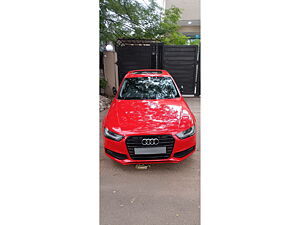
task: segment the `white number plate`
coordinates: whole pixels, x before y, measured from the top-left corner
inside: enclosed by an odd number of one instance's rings
[[[134,151],[136,155],[143,154],[166,154],[166,147],[149,147],[147,148],[134,148]]]

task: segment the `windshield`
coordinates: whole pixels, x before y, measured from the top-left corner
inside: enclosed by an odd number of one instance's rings
[[[124,81],[119,94],[118,99],[130,100],[135,99],[143,100],[148,99],[169,99],[181,97],[180,96],[177,89],[174,84],[173,80],[169,77],[137,77],[133,78],[126,78]]]

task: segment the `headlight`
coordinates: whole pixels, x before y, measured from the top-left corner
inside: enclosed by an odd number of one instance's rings
[[[195,133],[195,126],[192,127],[184,131],[177,134],[176,135],[177,137],[181,139],[185,139],[186,138],[194,135]]]
[[[124,137],[124,136],[117,134],[111,131],[106,128],[104,130],[104,135],[105,137],[113,140],[118,141],[122,140]]]

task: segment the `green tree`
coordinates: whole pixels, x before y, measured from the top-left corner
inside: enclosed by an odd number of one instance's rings
[[[165,10],[158,6],[155,0],[150,0],[148,4],[142,4],[135,0],[100,0],[100,44],[103,45],[110,41],[114,42],[119,38],[153,39],[161,41],[167,44],[185,44],[188,38],[177,31],[179,27],[178,23],[181,14],[181,10],[175,7]]]
[[[188,41],[188,44],[191,45],[198,45],[199,46],[201,42],[201,40],[199,39],[192,39]]]

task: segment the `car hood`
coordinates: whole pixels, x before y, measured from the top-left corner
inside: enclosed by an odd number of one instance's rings
[[[178,98],[174,99],[152,100],[121,100],[115,99],[112,104],[108,113],[105,121],[107,128],[120,134],[127,135],[142,134],[154,134],[163,133],[174,134],[185,130],[194,125],[194,118],[183,98]]]

